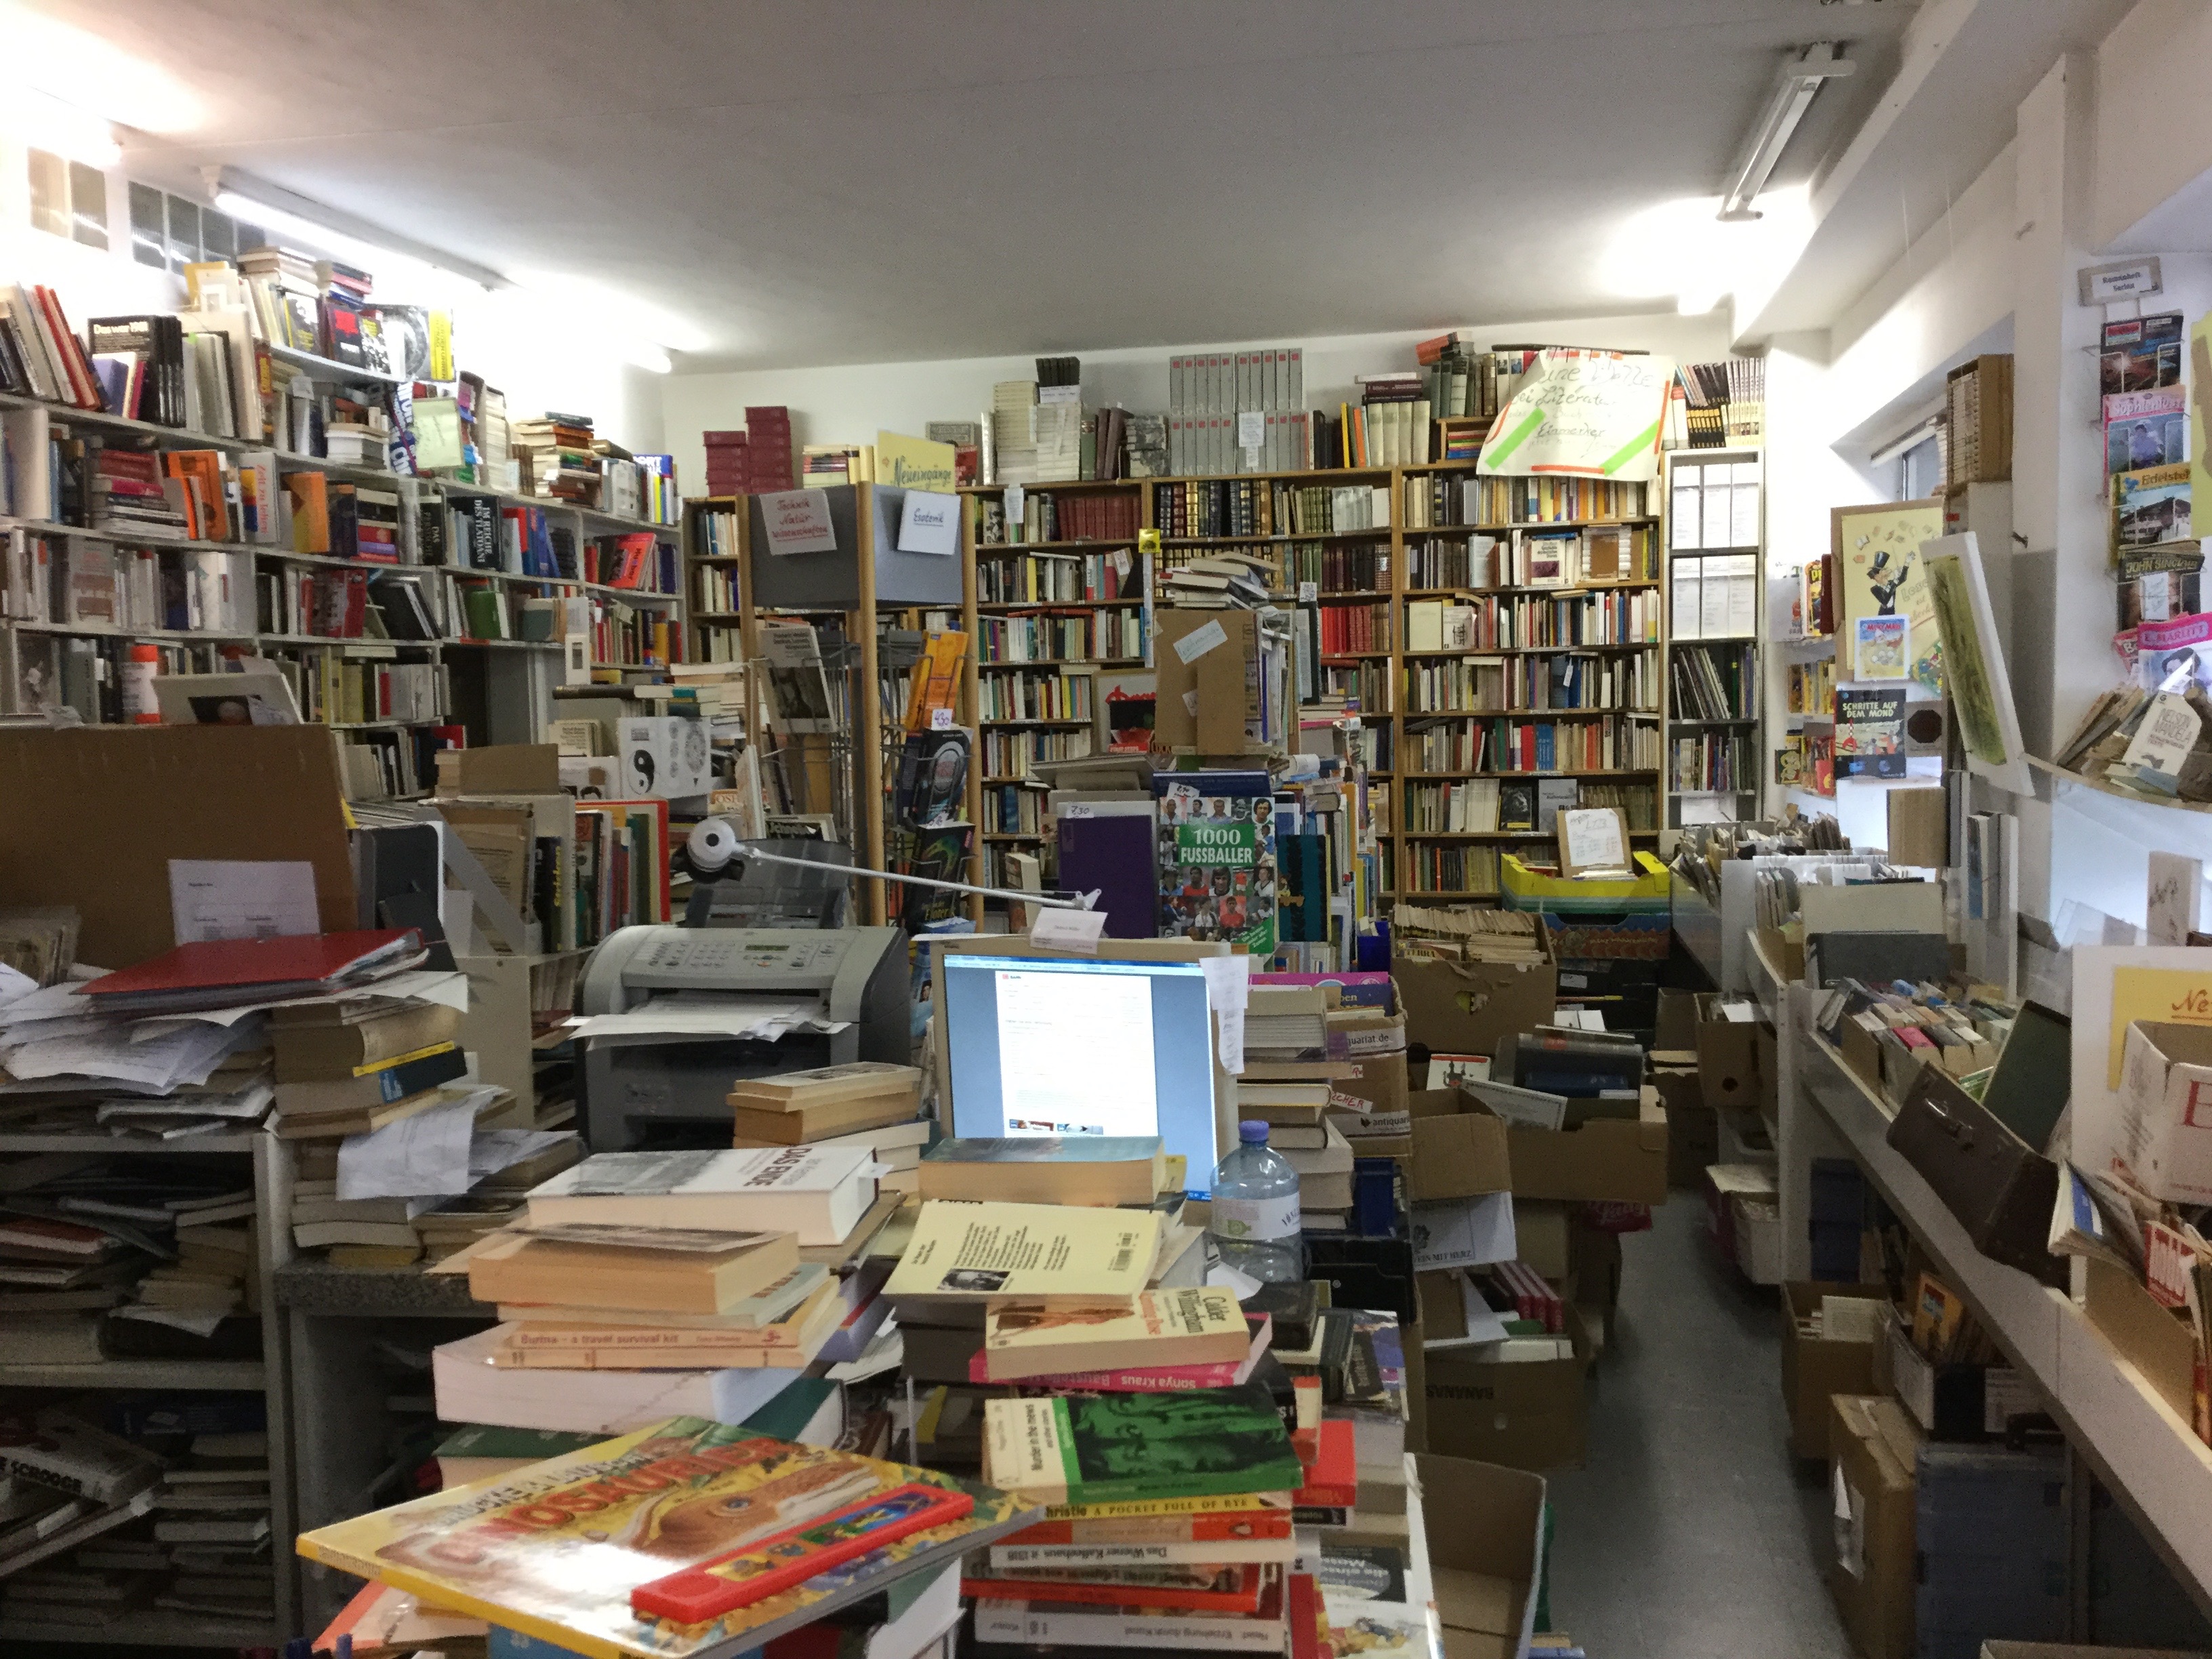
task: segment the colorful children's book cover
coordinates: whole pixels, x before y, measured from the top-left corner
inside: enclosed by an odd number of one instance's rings
[[[1844,689],[1838,690],[1835,728],[1835,770],[1839,777],[1899,778],[1905,775],[1903,733],[1905,698],[1903,690]]]
[[[1255,957],[1273,957],[1278,944],[1279,872],[1272,789],[1266,773],[1202,772],[1156,774],[1160,902],[1159,937],[1243,943]]]
[[[297,1547],[308,1559],[410,1592],[426,1604],[473,1615],[597,1659],[650,1659],[759,1644],[878,1589],[890,1579],[956,1557],[1042,1517],[1034,1504],[927,1470],[760,1437],[744,1427],[679,1417],[563,1456],[301,1534]],[[819,1524],[778,1547],[817,1552],[831,1565],[804,1580],[696,1625],[633,1613],[633,1591],[735,1556],[732,1572],[743,1575],[750,1546],[836,1516],[848,1517],[830,1540]],[[908,1503],[915,1488],[933,1488],[969,1500],[969,1513],[840,1560],[872,1511]]]
[[[1942,501],[1934,500],[1832,509],[1832,550],[1836,558],[1842,598],[1842,629],[1850,647],[1850,679],[1910,679],[1931,693],[1942,691],[1942,637],[1936,627],[1921,553],[1923,544],[1944,534]]]

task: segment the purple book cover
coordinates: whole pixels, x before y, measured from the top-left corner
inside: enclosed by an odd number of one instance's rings
[[[1118,939],[1151,939],[1157,934],[1154,823],[1149,812],[1069,817],[1064,810],[1058,821],[1059,886],[1075,891],[1101,890],[1097,908],[1106,913],[1105,936]]]

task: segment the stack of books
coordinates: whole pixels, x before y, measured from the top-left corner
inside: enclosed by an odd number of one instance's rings
[[[1046,1519],[969,1561],[962,1589],[975,1599],[975,1650],[1004,1659],[1043,1648],[1148,1647],[1287,1652],[1291,1639],[1284,1577],[1293,1553],[1293,1508],[1309,1475],[1272,1392],[1261,1382],[1225,1388],[990,1401],[985,1410],[983,1474],[986,1483],[1045,1508]]]
[[[322,286],[314,262],[298,251],[270,246],[241,252],[236,263],[245,279],[261,338],[270,344],[301,352],[322,355],[323,344],[320,314]]]
[[[123,1598],[108,1596],[106,1583],[86,1583],[76,1565],[34,1575],[35,1564],[57,1559],[152,1511],[163,1475],[165,1461],[151,1449],[97,1427],[88,1417],[60,1406],[49,1406],[7,1422],[0,1453],[0,1613],[29,1622],[96,1626],[106,1623],[122,1608]]]
[[[368,271],[328,259],[317,262],[315,271],[319,289],[323,340],[319,352],[331,360],[356,367],[384,370],[387,361],[376,319],[366,312],[374,281]]]
[[[511,443],[520,465],[523,492],[589,507],[599,505],[602,465],[596,451],[592,416],[549,412],[540,417],[511,422]]]
[[[841,1355],[873,1333],[861,1328],[881,1276],[836,1273],[857,1254],[849,1243],[878,1206],[868,1149],[798,1146],[713,1152],[607,1153],[587,1158],[530,1192],[521,1217],[439,1265],[439,1271],[466,1272],[473,1298],[499,1307],[501,1322],[487,1333],[438,1348],[433,1358],[440,1414],[445,1420],[550,1429],[611,1431],[650,1419],[659,1410],[692,1409],[731,1422],[769,1404],[838,1339]]]
[[[181,537],[187,532],[187,519],[184,505],[184,481],[164,477],[156,453],[101,446],[90,450],[88,517],[91,527],[112,530],[151,531]]]
[[[1154,582],[1157,603],[1182,609],[1253,609],[1269,602],[1271,581],[1279,579],[1279,569],[1273,560],[1233,550],[1191,559],[1188,562],[1158,570]]]
[[[748,432],[742,428],[705,431],[702,435],[706,458],[708,494],[712,496],[729,496],[747,493],[750,481]]]

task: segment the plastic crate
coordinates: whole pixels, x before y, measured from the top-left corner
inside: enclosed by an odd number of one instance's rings
[[[1667,868],[1649,852],[1637,851],[1635,857],[1638,876],[1619,879],[1570,879],[1546,868],[1531,866],[1509,853],[1500,860],[1503,908],[1540,912],[1557,917],[1656,915],[1664,920],[1671,911],[1670,882]],[[1593,953],[1561,950],[1561,955]]]

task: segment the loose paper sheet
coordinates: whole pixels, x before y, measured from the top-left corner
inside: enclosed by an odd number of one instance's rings
[[[367,1133],[346,1136],[339,1146],[336,1195],[342,1200],[377,1198],[457,1195],[467,1191],[471,1183],[470,1155],[478,1094],[489,1091],[471,1091],[468,1097],[430,1109]]]
[[[313,865],[304,860],[168,860],[174,937],[179,945],[228,939],[310,935],[320,932]]]
[[[1579,870],[1627,868],[1628,852],[1621,836],[1620,816],[1613,809],[1567,810],[1561,814],[1565,825],[1567,862]]]
[[[1231,1076],[1241,1076],[1244,1069],[1244,1030],[1250,986],[1251,957],[1243,954],[1200,958],[1206,982],[1209,1005],[1216,1017],[1219,1059]]]
[[[1416,1269],[1422,1271],[1452,1269],[1517,1259],[1517,1246],[1510,1193],[1500,1193],[1412,1206],[1411,1232]]]

